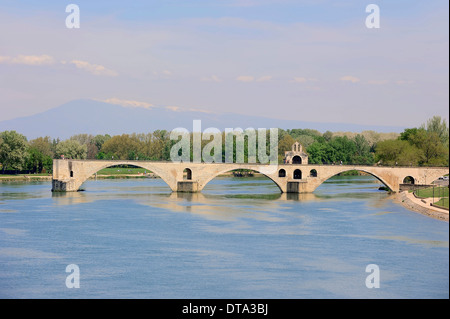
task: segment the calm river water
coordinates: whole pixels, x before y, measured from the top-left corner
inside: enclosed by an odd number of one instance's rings
[[[333,177],[317,189],[314,194],[295,196],[280,194],[275,184],[265,178],[216,178],[199,194],[173,194],[161,179],[91,180],[85,183],[86,191],[66,194],[52,194],[50,182],[0,184],[0,298],[7,298],[449,298],[449,224],[420,215],[394,203],[390,195],[378,189],[380,183],[369,176]],[[73,275],[65,269],[70,264],[78,265],[80,288],[66,288],[66,277]],[[368,264],[378,265],[380,287],[368,289],[365,278],[377,274],[365,271]]]

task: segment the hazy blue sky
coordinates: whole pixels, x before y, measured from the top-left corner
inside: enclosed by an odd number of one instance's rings
[[[304,0],[92,1],[36,1],[0,0],[0,121],[41,112],[75,99],[88,98],[137,107],[163,106],[172,108],[197,109],[213,112],[233,112],[285,119],[321,122],[347,122],[372,125],[418,126],[434,115],[440,115],[448,120],[449,87],[449,2],[443,0],[421,1],[360,1]],[[66,5],[76,3],[80,7],[81,25],[79,29],[66,29]],[[366,29],[366,5],[374,3],[380,7],[381,27],[377,29]]]

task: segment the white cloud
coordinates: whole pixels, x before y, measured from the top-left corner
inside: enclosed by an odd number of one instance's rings
[[[74,64],[77,68],[82,69],[95,75],[118,76],[117,72],[107,68],[101,65],[95,64],[90,63],[86,61],[77,60],[73,60],[69,62],[63,61],[58,61],[51,56],[47,55],[19,55],[15,57],[5,56],[0,56],[0,63],[12,64],[25,65],[36,66],[60,64]]]
[[[255,80],[256,79],[252,76],[248,76],[242,75],[243,76],[239,76],[235,79],[238,81],[243,82],[251,82]]]
[[[32,56],[20,55],[12,59],[12,63],[18,64],[33,65],[43,65],[54,64],[55,62],[54,58],[48,55],[34,56]]]
[[[149,109],[161,107],[174,112],[191,111],[207,113],[211,113],[210,111],[198,108],[189,108],[171,105],[165,106],[156,106],[150,103],[141,101],[133,100],[120,99],[115,97],[111,98],[103,99],[92,99],[94,100],[111,104],[123,106],[123,107],[142,108]]]
[[[209,114],[212,113],[214,113],[208,110],[197,108],[188,108],[188,111],[196,112],[209,113]]]
[[[255,80],[258,82],[262,82],[269,81],[272,79],[272,76],[263,76]]]
[[[218,76],[214,75],[207,77],[203,77],[202,76],[201,81],[210,82],[221,82],[221,80]]]
[[[108,69],[105,67],[101,65],[96,64],[92,64],[86,61],[77,60],[73,60],[68,63],[73,64],[78,68],[86,71],[95,75],[116,76],[119,74],[116,71]]]
[[[290,82],[298,83],[315,82],[316,82],[319,80],[315,78],[296,77],[294,77],[294,79]]]
[[[0,63],[8,63],[11,59],[9,56],[0,56]]]
[[[25,65],[45,65],[54,64],[56,60],[52,57],[48,55],[39,55],[41,56],[33,55],[19,55],[15,57],[4,56],[0,56],[0,63],[16,64]]]
[[[165,108],[175,112],[180,111],[181,111],[181,108],[177,106],[166,106]]]
[[[210,111],[198,108],[187,108],[176,106],[165,106],[165,108],[175,112],[180,112],[187,111],[196,112],[209,113],[213,113]]]
[[[291,82],[302,83],[306,83],[307,81],[307,79],[303,77],[294,77],[293,81]]]
[[[167,70],[157,71],[152,71],[153,75],[158,76],[156,77],[167,79],[173,75],[172,71],[165,69]]]
[[[257,78],[253,76],[243,75],[237,77],[236,80],[242,82],[254,82],[252,81],[261,82],[270,81],[272,78],[272,76],[266,75],[267,76],[262,76],[258,78]]]
[[[145,102],[133,100],[127,100],[119,99],[114,97],[112,98],[102,100],[96,99],[99,101],[111,104],[120,105],[126,107],[131,107],[150,108],[154,107],[152,104]]]
[[[360,79],[356,77],[348,75],[346,76],[344,76],[339,79],[342,81],[346,81],[354,83],[360,82]]]

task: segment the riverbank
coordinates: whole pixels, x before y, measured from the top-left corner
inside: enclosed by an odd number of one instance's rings
[[[449,222],[449,211],[447,210],[432,206],[430,204],[426,199],[424,203],[421,198],[416,198],[413,193],[409,193],[408,191],[404,191],[395,195],[395,201],[399,203],[408,209],[426,216],[440,220],[444,221]]]
[[[22,181],[47,181],[45,180],[51,181],[53,176],[49,175],[37,175],[29,174],[27,175],[13,175],[1,176],[0,174],[0,182]]]

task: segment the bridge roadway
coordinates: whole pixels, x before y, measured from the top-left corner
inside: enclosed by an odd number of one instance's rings
[[[117,165],[131,165],[143,168],[154,173],[167,183],[173,192],[199,192],[215,177],[224,173],[238,169],[247,169],[262,173],[273,181],[283,193],[311,193],[325,181],[333,176],[346,171],[355,170],[365,172],[375,177],[394,192],[398,192],[406,177],[410,177],[416,185],[428,185],[441,176],[449,173],[449,167],[395,167],[348,165],[339,165],[283,164],[273,165],[238,163],[217,163],[167,162],[120,160],[84,160],[54,159],[53,165],[52,192],[63,192],[78,191],[85,181],[101,169]]]

